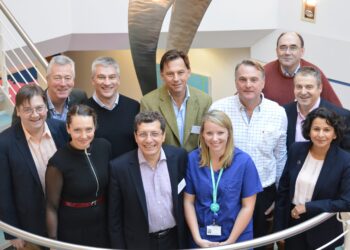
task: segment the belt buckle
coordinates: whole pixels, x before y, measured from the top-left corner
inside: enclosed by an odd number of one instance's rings
[[[95,206],[97,204],[97,200],[95,200],[90,203],[91,206]]]
[[[171,229],[167,229],[158,233],[157,237],[160,238],[167,235],[170,230]]]

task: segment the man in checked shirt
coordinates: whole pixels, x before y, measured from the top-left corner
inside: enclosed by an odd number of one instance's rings
[[[265,82],[264,80],[265,76],[263,67],[258,63],[252,60],[244,60],[235,67],[235,82],[238,94],[221,99],[213,103],[209,110],[214,109],[224,111],[231,119],[233,125],[234,137],[234,141],[236,146],[249,154],[252,158],[257,168],[261,182],[264,188],[263,192],[257,194],[257,198],[253,217],[254,233],[255,238],[268,234],[269,225],[268,221],[272,214],[278,182],[283,170],[287,156],[286,143],[287,118],[284,109],[275,102],[266,99],[262,93]],[[264,247],[255,249],[266,249]]]

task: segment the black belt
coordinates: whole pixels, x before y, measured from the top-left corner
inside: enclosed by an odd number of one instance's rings
[[[158,239],[166,237],[168,234],[174,230],[175,230],[176,227],[172,227],[174,228],[170,228],[156,232],[153,233],[149,233],[149,237],[152,238]]]

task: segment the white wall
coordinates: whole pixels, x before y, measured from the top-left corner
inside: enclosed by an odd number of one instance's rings
[[[276,59],[276,55],[275,51],[277,38],[281,32],[290,30],[299,32],[303,37],[305,41],[305,59],[310,61],[321,68],[328,78],[350,83],[349,65],[350,51],[350,34],[348,25],[350,22],[350,15],[347,14],[350,7],[350,2],[345,0],[335,1],[326,0],[318,1],[316,23],[305,22],[301,20],[301,1],[289,0],[287,1],[280,1],[279,6],[279,29],[266,36],[251,47],[251,53],[252,57],[260,60],[266,62]],[[350,87],[337,84],[332,85],[344,106],[349,109],[350,107],[350,100],[348,97],[350,93]]]
[[[349,64],[347,59],[350,58],[350,34],[349,30],[350,16],[347,12],[350,8],[350,0],[322,0],[318,1],[316,20],[315,24],[301,21],[301,0],[240,0],[212,0],[199,28],[199,32],[194,41],[194,47],[199,48],[239,48],[251,46],[251,57],[258,59],[265,62],[275,59],[275,42],[279,33],[286,30],[294,30],[300,32],[306,40],[306,51],[305,58],[318,65],[328,77],[350,83]],[[66,0],[37,0],[25,1],[3,0],[14,14],[19,22],[35,42],[40,42],[58,38],[56,44],[43,46],[49,53],[62,52],[66,50],[92,49],[86,44],[91,43],[95,45],[94,50],[108,42],[104,48],[113,49],[128,49],[127,26],[127,18],[128,0],[76,0],[72,1]],[[333,85],[342,102],[346,107],[350,108],[350,102],[347,98],[350,88],[339,85]],[[96,39],[90,36],[80,36],[80,39],[74,39],[79,35],[90,35],[96,33],[101,34],[103,39]],[[166,33],[169,21],[169,12],[161,30]],[[213,94],[214,100],[228,93],[226,92],[216,92],[216,88]],[[216,51],[218,60],[224,56],[222,63],[227,59],[226,54]],[[217,68],[231,68],[231,64]],[[224,86],[219,89],[228,89],[229,87]],[[113,48],[112,43],[119,45]],[[200,57],[205,58],[206,52]],[[205,42],[201,44],[198,39]],[[232,60],[227,62],[232,64]],[[220,65],[220,61],[216,63]]]

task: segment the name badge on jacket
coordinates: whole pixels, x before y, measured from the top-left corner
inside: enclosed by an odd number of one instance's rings
[[[191,129],[191,133],[194,134],[200,134],[200,128],[202,127],[195,125],[193,125]]]

